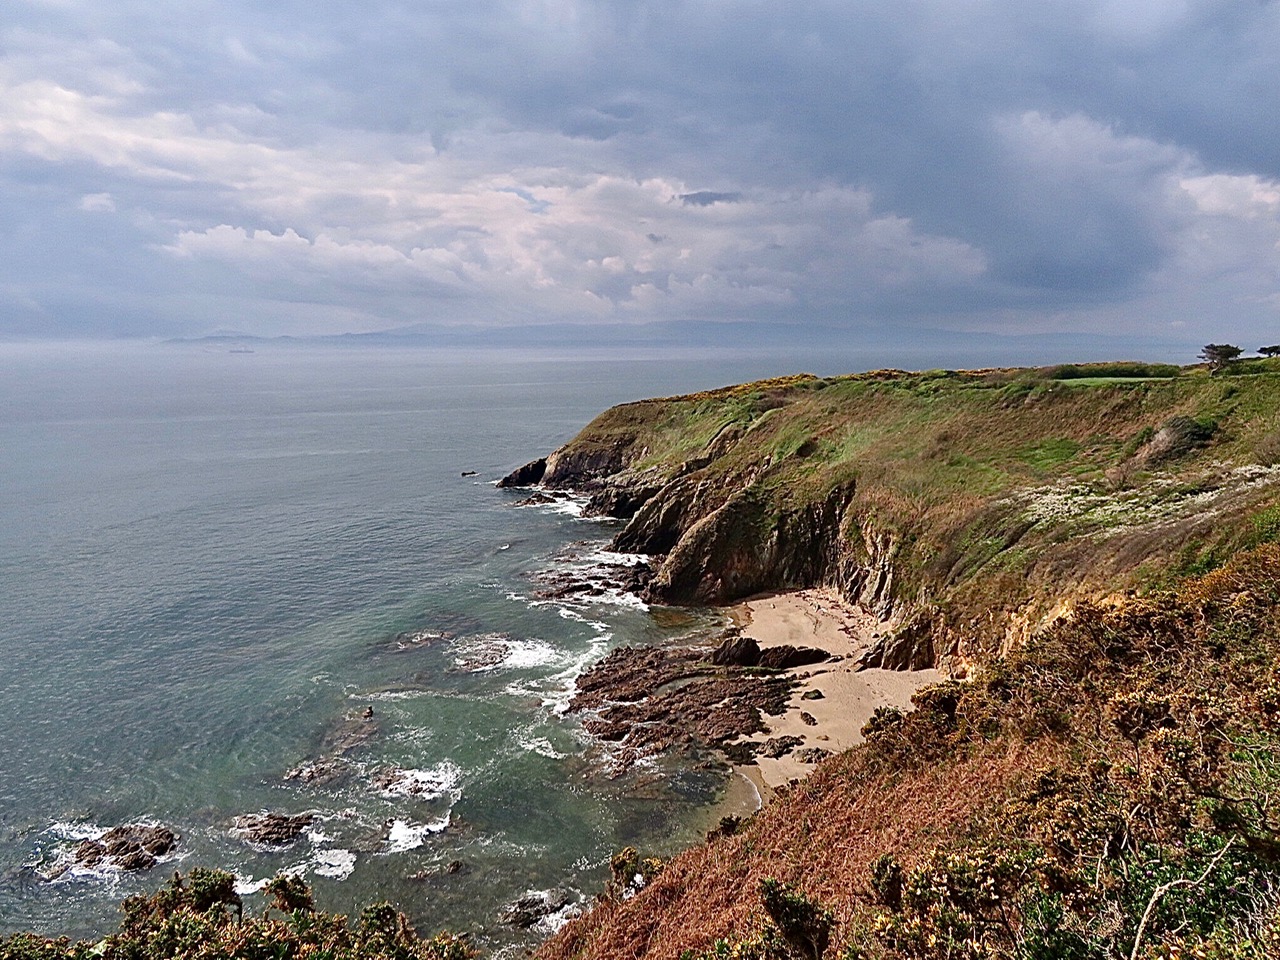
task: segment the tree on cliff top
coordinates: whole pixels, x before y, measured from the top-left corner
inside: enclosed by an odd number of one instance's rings
[[[1203,346],[1199,357],[1207,362],[1211,373],[1216,372],[1226,367],[1243,353],[1242,348],[1229,344],[1215,344],[1211,343]]]
[[[1280,345],[1260,346],[1257,352],[1263,356],[1270,357],[1280,356]]]

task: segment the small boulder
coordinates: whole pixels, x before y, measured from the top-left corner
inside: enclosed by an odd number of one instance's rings
[[[824,699],[824,695],[821,690],[814,689],[803,692],[800,699],[810,701]]]
[[[730,636],[723,641],[712,654],[710,659],[713,664],[720,666],[737,666],[750,667],[758,665],[761,661],[762,654],[759,645],[755,639],[743,636]]]
[[[816,726],[818,723],[817,719],[811,714],[802,710],[799,716],[803,723],[809,726]]]
[[[830,751],[820,747],[808,747],[796,751],[795,754],[796,759],[805,764],[815,764],[831,755]]]
[[[760,751],[763,756],[771,758],[780,758],[792,752],[796,747],[800,747],[805,742],[802,738],[788,735],[767,740]]]
[[[757,665],[763,668],[775,670],[783,670],[805,665],[823,662],[831,658],[829,652],[817,648],[782,645],[764,649],[760,653]]]

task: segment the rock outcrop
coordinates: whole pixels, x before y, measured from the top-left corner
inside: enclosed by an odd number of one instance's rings
[[[547,467],[547,458],[539,458],[526,464],[499,480],[497,486],[503,488],[511,488],[532,486],[542,481]]]
[[[147,870],[156,865],[158,858],[171,852],[177,846],[178,835],[164,825],[130,824],[109,829],[97,838],[83,840],[72,851],[70,862],[63,862],[50,879],[71,869],[93,870],[107,868],[125,871]]]
[[[234,830],[248,843],[269,847],[285,847],[295,842],[305,829],[315,821],[315,815],[306,813],[293,816],[271,812],[247,814],[236,817],[233,822]]]

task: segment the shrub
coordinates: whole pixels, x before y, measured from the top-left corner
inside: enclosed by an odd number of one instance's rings
[[[166,887],[149,896],[130,896],[121,907],[126,915],[117,932],[96,943],[43,938],[32,934],[16,934],[0,942],[0,960],[187,960],[194,957],[220,960],[293,960],[307,956],[332,960],[469,960],[477,955],[465,940],[444,932],[429,939],[419,938],[405,916],[386,903],[365,908],[353,930],[342,916],[314,912],[310,890],[297,878],[280,876],[267,885],[274,901],[261,917],[244,917],[240,897],[235,892],[232,874],[196,867],[184,879],[177,873]],[[274,920],[269,915],[272,908],[291,913],[289,920]]]

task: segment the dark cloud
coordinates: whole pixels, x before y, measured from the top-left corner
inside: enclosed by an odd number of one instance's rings
[[[742,199],[742,192],[727,192],[699,191],[679,195],[678,198],[685,206],[705,207],[720,203],[736,203]]]
[[[834,0],[672,4],[663,0],[481,0],[463,5],[426,5],[403,0],[196,4],[158,15],[152,3],[17,0],[0,33],[0,181],[12,229],[0,244],[0,333],[67,316],[115,316],[102,329],[116,332],[183,302],[181,324],[199,325],[225,308],[228,289],[251,315],[297,325],[304,303],[329,325],[390,326],[433,304],[458,322],[515,321],[550,314],[614,321],[684,317],[925,325],[937,322],[1150,328],[1168,304],[1194,304],[1208,323],[1246,322],[1261,333],[1277,322],[1280,144],[1271,131],[1280,72],[1280,5],[1236,0],[1158,4],[1130,0],[850,3]]]

